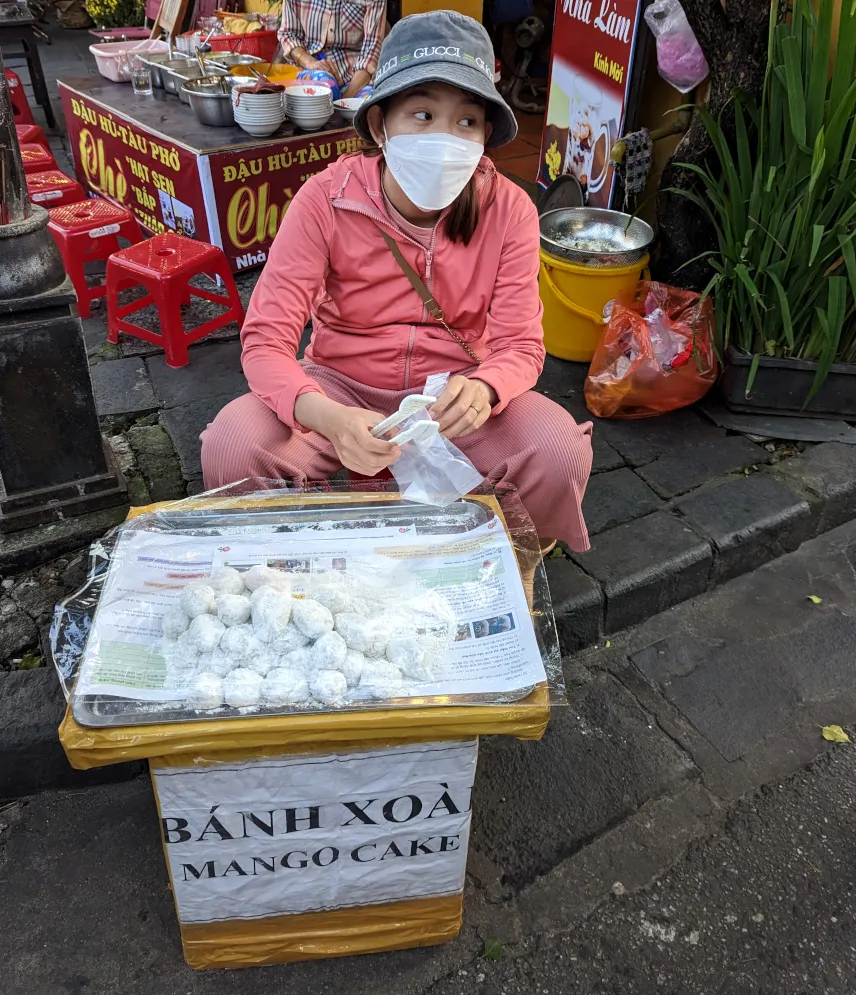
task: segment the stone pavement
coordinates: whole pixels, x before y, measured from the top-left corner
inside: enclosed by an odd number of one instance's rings
[[[182,962],[150,786],[145,776],[120,785],[37,794],[0,808],[0,959],[4,964],[4,995],[116,995],[315,993],[319,995],[408,995],[414,993],[498,995],[513,978],[541,955],[546,966],[569,949],[571,933],[591,937],[580,950],[606,949],[593,932],[602,918],[584,922],[615,895],[634,896],[650,927],[651,945],[674,925],[683,946],[694,928],[708,950],[722,924],[698,921],[706,902],[733,902],[742,928],[758,933],[745,918],[776,909],[782,937],[791,937],[786,921],[793,872],[769,863],[761,875],[761,899],[738,899],[726,886],[735,849],[727,841],[738,824],[743,847],[770,827],[752,816],[752,805],[834,747],[820,739],[820,725],[856,723],[856,685],[852,663],[856,641],[856,523],[804,544],[801,549],[614,637],[609,647],[590,650],[565,664],[570,706],[556,709],[546,736],[539,744],[487,737],[481,740],[462,936],[447,945],[391,954],[234,972],[193,972]],[[778,837],[778,858],[830,888],[836,864],[816,870],[799,860],[802,839],[829,819],[831,839],[845,840],[834,806],[852,827],[849,780],[839,795],[827,793],[811,812],[812,824],[788,823]],[[726,827],[726,834],[711,858],[689,865],[694,914],[669,920],[676,898],[645,898],[653,881]],[[814,892],[814,908],[834,917],[847,911],[846,853],[838,892]],[[743,992],[742,987],[680,987],[680,974],[664,989],[678,995]],[[610,971],[611,987],[553,988],[549,991],[625,991]],[[633,971],[627,955],[613,945],[609,955],[624,972]],[[490,964],[484,950],[502,951],[510,966]],[[747,952],[733,938],[727,950],[764,957],[757,944]],[[818,993],[824,989],[773,987],[763,991]],[[767,949],[776,949],[780,934],[766,932]],[[644,993],[662,990],[653,984],[625,990]]]

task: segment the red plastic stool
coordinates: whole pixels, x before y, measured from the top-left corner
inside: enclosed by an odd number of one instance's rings
[[[134,244],[139,243],[143,237],[138,223],[129,211],[105,200],[96,198],[51,209],[49,227],[63,260],[65,267],[77,294],[79,316],[86,319],[91,314],[90,301],[106,295],[106,283],[93,287],[88,286],[84,266],[93,261],[106,260],[114,253],[120,251],[119,236]]]
[[[15,126],[19,145],[30,144],[35,143],[41,145],[49,152],[51,151],[48,140],[42,128],[35,124],[22,124],[16,123]]]
[[[44,171],[25,175],[30,200],[44,207],[49,208],[83,201],[87,199],[85,191],[80,184],[57,169]]]
[[[58,169],[57,164],[51,152],[39,143],[23,143],[20,148],[25,174],[29,174]]]
[[[188,364],[188,346],[231,321],[243,322],[244,313],[226,256],[218,247],[177,234],[165,233],[113,254],[107,262],[107,292],[108,342],[117,344],[120,331],[163,347],[168,367],[178,368]],[[189,303],[192,296],[228,306],[224,312],[190,331],[185,332],[180,308],[182,303]],[[128,315],[154,303],[157,307],[162,333],[157,334],[124,319]],[[223,280],[227,291],[227,297],[189,285],[190,278],[200,274],[218,276]],[[119,305],[119,292],[140,284],[149,291],[143,298],[124,305]]]
[[[10,69],[4,69],[13,109],[13,116],[15,124],[35,124],[25,91],[19,76]]]

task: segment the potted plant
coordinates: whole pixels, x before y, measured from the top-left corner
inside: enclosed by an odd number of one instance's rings
[[[837,39],[833,30],[834,0],[795,0],[789,20],[777,24],[777,4],[772,5],[766,74],[760,105],[737,91],[726,112],[734,131],[703,108],[700,112],[714,151],[706,168],[683,164],[698,175],[703,193],[675,189],[708,215],[716,234],[716,248],[704,254],[714,272],[706,289],[715,302],[718,343],[724,362],[722,386],[728,405],[738,410],[856,417],[856,227],[856,6],[842,4]]]
[[[141,26],[145,20],[145,0],[85,0],[85,9],[98,28],[104,29],[118,27],[128,27]]]

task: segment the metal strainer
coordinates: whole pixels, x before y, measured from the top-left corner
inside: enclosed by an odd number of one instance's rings
[[[630,265],[643,259],[654,238],[653,229],[644,221],[621,212],[597,208],[580,207],[554,210],[542,214],[539,219],[541,248],[549,254],[579,265],[602,268],[617,268]]]

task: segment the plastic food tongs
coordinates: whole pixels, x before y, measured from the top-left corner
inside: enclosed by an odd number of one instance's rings
[[[370,434],[375,438],[379,438],[413,415],[436,403],[437,398],[429,395],[412,395],[403,399],[400,404],[399,410],[384,420],[372,429]],[[418,443],[425,442],[439,433],[439,423],[428,420],[417,422],[389,441],[393,444],[399,446],[411,441]]]

